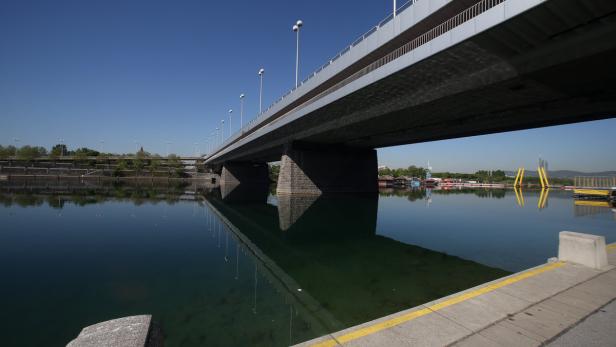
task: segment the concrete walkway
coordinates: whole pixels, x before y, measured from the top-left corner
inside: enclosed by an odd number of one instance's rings
[[[616,298],[616,248],[616,244],[608,246],[609,268],[596,270],[583,266],[561,262],[550,263],[509,276],[426,304],[303,343],[298,346],[449,346],[538,346],[550,341],[598,310]]]
[[[595,313],[591,315],[570,330],[566,332],[555,340],[547,345],[550,347],[573,347],[582,346],[591,347],[616,346],[616,301],[612,301],[611,303],[605,306]]]

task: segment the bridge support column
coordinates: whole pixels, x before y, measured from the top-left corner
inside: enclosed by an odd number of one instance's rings
[[[230,185],[244,184],[253,185],[267,185],[270,183],[269,176],[269,172],[267,163],[237,162],[225,162],[223,165],[220,177],[220,183]]]
[[[304,148],[293,145],[287,145],[281,160],[281,164],[277,188],[277,194],[320,195],[326,193],[369,193],[377,192],[378,188],[377,157],[375,149],[359,150],[336,147],[322,148]]]

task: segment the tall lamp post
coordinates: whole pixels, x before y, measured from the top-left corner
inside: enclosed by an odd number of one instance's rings
[[[262,111],[262,102],[263,84],[263,76],[265,71],[264,68],[261,68],[258,72],[258,74],[260,78],[260,83],[259,102],[259,112],[261,115]]]
[[[167,141],[166,142],[166,156],[169,157],[170,153],[170,144],[173,142]]]
[[[297,20],[296,24],[292,27],[292,31],[296,32],[296,59],[295,80],[295,85],[297,89],[299,82],[299,39],[300,29],[303,25],[303,23],[301,20]]]
[[[243,106],[245,95],[242,93],[239,98],[240,98],[240,130],[243,126]]]
[[[220,141],[221,147],[224,141],[224,119],[222,119],[221,122],[221,139],[220,137],[221,143]]]
[[[397,7],[396,0],[393,0],[393,17],[395,18],[397,14]]]
[[[231,135],[232,130],[231,127],[231,118],[233,111],[234,110],[230,109],[228,110],[229,118],[229,132],[228,137],[232,136]]]
[[[216,134],[215,141],[218,145],[219,137],[219,129],[217,126],[216,130]]]

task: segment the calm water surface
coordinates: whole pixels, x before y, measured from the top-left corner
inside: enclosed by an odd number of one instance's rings
[[[284,198],[261,192],[222,189],[210,190],[195,186],[150,187],[70,185],[62,186],[34,185],[18,187],[5,182],[0,185],[0,273],[2,277],[0,323],[4,346],[63,346],[77,335],[84,326],[123,316],[148,313],[162,325],[167,346],[282,346],[296,343],[389,314],[534,266],[557,254],[558,231],[569,230],[605,235],[608,242],[616,242],[616,214],[612,207],[576,206],[570,192],[552,191],[542,209],[538,191],[524,191],[524,206],[512,191],[381,191],[379,195],[320,198]]]

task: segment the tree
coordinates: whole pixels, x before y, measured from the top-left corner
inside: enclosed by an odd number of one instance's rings
[[[97,150],[90,149],[86,147],[84,147],[77,149],[74,153],[74,155],[79,156],[94,157],[99,156],[100,152],[96,151]]]
[[[17,150],[16,155],[19,158],[25,160],[30,160],[43,156],[45,156],[47,153],[46,149],[42,147],[35,147],[27,145],[23,146]]]
[[[15,156],[17,150],[15,146],[10,145],[6,147],[0,146],[0,158],[3,159],[7,159],[8,157]]]
[[[50,154],[55,157],[66,155],[68,152],[66,145],[62,144],[57,144],[52,147]]]

